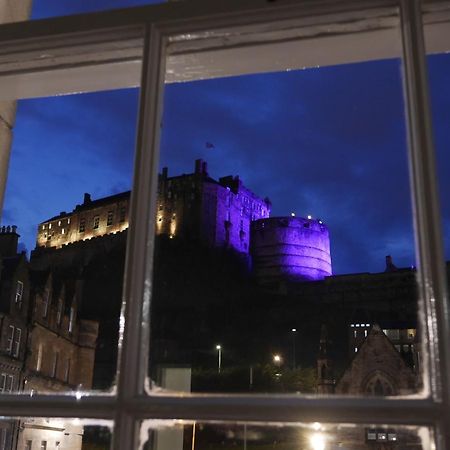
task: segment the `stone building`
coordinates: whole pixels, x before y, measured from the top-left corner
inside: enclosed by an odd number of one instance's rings
[[[228,247],[242,253],[248,253],[250,241],[250,223],[257,219],[269,217],[271,206],[269,200],[260,198],[245,186],[238,177],[229,176],[221,178],[217,181],[208,176],[206,162],[197,159],[194,173],[169,177],[167,168],[164,168],[158,182],[158,209],[156,219],[156,233],[174,237],[187,237],[204,242],[211,247]],[[89,194],[85,194],[83,203],[69,213],[64,212],[41,223],[38,228],[36,248],[60,248],[65,245],[123,231],[128,228],[128,218],[130,191],[92,201]]]
[[[17,253],[18,234],[15,226],[11,227],[0,227],[0,392],[13,392],[22,391],[24,379],[23,369],[26,352],[26,346],[28,330],[27,319],[29,300],[29,273],[28,262],[24,253]],[[18,420],[6,420],[0,422],[0,448],[5,449],[15,448],[18,426]]]
[[[32,272],[31,277],[31,287],[32,309],[30,313],[28,351],[24,369],[24,389],[29,392],[62,392],[91,389],[97,336],[98,332],[98,322],[81,320],[77,317],[78,303],[83,282],[78,279],[71,279],[49,271],[46,272]],[[36,448],[49,448],[75,450],[81,449],[83,428],[78,421],[33,418],[22,420],[18,439],[19,448],[29,449]]]

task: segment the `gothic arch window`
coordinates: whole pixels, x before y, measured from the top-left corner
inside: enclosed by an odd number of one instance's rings
[[[396,391],[394,387],[394,384],[388,375],[380,372],[374,373],[365,384],[363,391],[365,394],[373,396],[391,396],[396,394]]]

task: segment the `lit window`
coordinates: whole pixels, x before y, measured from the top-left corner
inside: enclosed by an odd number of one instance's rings
[[[355,347],[354,350],[355,353],[357,353],[358,349],[358,347]]]
[[[79,231],[81,233],[85,231],[85,227],[86,221],[83,217],[81,220],[80,218]]]
[[[108,211],[107,216],[107,226],[111,226],[113,222],[113,211]]]
[[[42,225],[42,230],[45,230],[45,225]]]
[[[100,218],[99,216],[95,216],[94,218],[94,222],[93,227],[94,229],[98,229],[99,227]]]
[[[23,291],[24,285],[22,281],[18,280],[16,286],[15,302],[18,306],[20,308],[21,306],[23,294]]]
[[[70,218],[67,219],[67,224],[70,224]]]
[[[355,339],[357,336],[357,332],[355,329],[353,333],[354,337]]]
[[[62,227],[61,234],[65,234],[65,229],[63,228]]]
[[[52,228],[52,224],[50,222],[49,227],[50,230]]]
[[[61,221],[58,221],[58,226],[61,226]]]
[[[364,330],[364,336],[367,337],[368,335],[368,331],[366,330]]]
[[[126,217],[126,207],[121,207],[120,209],[119,220],[120,222],[124,222]]]

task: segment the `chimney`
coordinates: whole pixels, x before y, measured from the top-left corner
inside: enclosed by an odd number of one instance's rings
[[[396,266],[394,265],[393,260],[391,255],[387,255],[386,258],[386,265],[385,272],[394,272],[398,270]]]
[[[164,179],[164,180],[168,178],[168,168],[166,167],[165,166],[162,170],[162,179]]]
[[[198,159],[196,160],[195,161],[195,174],[202,174],[203,166],[203,161],[202,159]]]
[[[206,161],[202,161],[202,173],[206,176],[208,175],[207,168],[207,163]]]
[[[91,195],[88,193],[84,193],[84,199],[83,204],[87,204],[91,202]]]
[[[13,226],[2,226],[0,229],[0,255],[3,257],[15,256],[17,253],[18,240],[20,236],[17,233],[17,228],[14,224]]]

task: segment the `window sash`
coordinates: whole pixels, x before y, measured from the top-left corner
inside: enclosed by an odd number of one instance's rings
[[[443,261],[442,242],[429,111],[420,4],[419,0],[377,1],[322,1],[297,3],[289,0],[277,5],[279,14],[258,0],[228,0],[227,5],[201,1],[196,9],[182,3],[141,9],[154,12],[153,19],[146,20],[146,30],[141,89],[141,100],[134,184],[131,201],[124,298],[122,322],[125,326],[121,344],[117,395],[61,396],[52,395],[16,396],[6,394],[0,397],[0,414],[115,419],[114,448],[137,448],[139,418],[179,419],[211,421],[216,420],[268,422],[339,422],[429,425],[435,428],[438,447],[450,449],[450,437],[445,425],[450,421],[450,393],[449,386],[450,360],[449,337],[446,283]],[[149,324],[150,276],[153,259],[153,232],[156,213],[156,187],[161,96],[163,87],[166,43],[169,35],[216,29],[238,23],[245,27],[257,23],[274,22],[294,10],[302,10],[305,15],[322,10],[331,14],[352,9],[357,10],[401,5],[401,26],[403,41],[406,98],[408,107],[409,153],[417,248],[420,297],[419,305],[425,318],[430,351],[423,356],[429,361],[430,373],[426,374],[432,396],[428,398],[393,399],[341,398],[299,398],[287,396],[154,394],[147,397],[143,388],[146,372],[148,326],[143,328],[139,324]],[[33,23],[23,33],[38,42],[40,35],[45,36],[44,25]],[[56,19],[54,30],[61,32],[64,24],[71,24],[67,30],[74,31],[75,24],[69,19]],[[124,25],[134,24],[131,11],[119,20],[115,14],[104,14]],[[0,27],[0,40],[8,38],[17,27]],[[99,28],[100,20],[92,19],[92,29]],[[199,10],[203,12],[201,19],[195,20]],[[252,9],[250,14],[241,14],[247,8]],[[125,370],[126,367],[137,367],[136,371]]]

